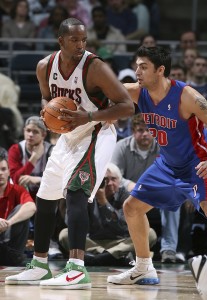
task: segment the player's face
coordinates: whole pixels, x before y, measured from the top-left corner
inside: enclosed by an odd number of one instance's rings
[[[4,186],[7,183],[8,179],[10,173],[9,172],[8,164],[6,160],[2,160],[1,162],[0,160],[0,186]]]
[[[38,145],[44,140],[45,136],[45,135],[42,129],[40,129],[37,125],[30,123],[24,129],[24,137],[26,141],[26,143],[28,147],[32,147]]]
[[[144,125],[137,125],[133,130],[133,134],[136,142],[138,146],[141,150],[148,150],[152,144],[153,138],[147,126],[143,124]]]
[[[139,84],[140,87],[148,88],[152,88],[157,84],[158,80],[158,73],[160,68],[159,67],[156,71],[152,62],[147,59],[149,58],[143,57],[138,57],[136,63],[137,67],[135,73],[136,71],[137,80]]]
[[[80,60],[86,48],[87,35],[86,32],[85,27],[82,25],[76,25],[74,26],[70,26],[69,34],[59,38],[59,42],[63,55],[67,57],[67,58],[71,58],[71,57],[75,60]]]
[[[111,172],[108,170],[107,170],[105,178],[105,189],[106,197],[109,198],[113,196],[118,190],[119,189],[120,181],[116,174]]]

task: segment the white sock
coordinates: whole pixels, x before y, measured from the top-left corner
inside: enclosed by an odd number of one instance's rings
[[[67,263],[71,262],[75,263],[75,264],[80,266],[84,266],[84,261],[80,259],[74,258],[69,258],[69,261]]]
[[[136,256],[136,263],[151,264],[152,264],[152,260],[151,257],[147,258],[140,258]]]
[[[136,256],[136,264],[140,272],[141,271],[147,271],[149,266],[153,266],[152,261],[152,259],[150,258],[140,258]]]
[[[47,263],[48,261],[48,257],[46,257],[44,258],[33,255],[33,259],[35,259],[40,262],[43,263]]]

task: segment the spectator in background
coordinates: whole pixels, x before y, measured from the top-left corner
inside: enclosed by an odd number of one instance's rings
[[[24,134],[24,140],[11,146],[8,152],[8,158],[10,171],[10,175],[13,182],[18,184],[27,188],[34,201],[36,200],[36,194],[39,188],[42,176],[48,159],[54,146],[45,140],[47,134],[47,130],[45,126],[40,117],[36,116],[31,116],[25,121]],[[61,256],[61,252],[59,250],[54,235],[50,241],[49,257]],[[33,219],[31,225],[31,229],[33,229]],[[56,215],[58,212],[56,210]]]
[[[131,0],[127,2],[132,11],[136,16],[137,20],[137,29],[135,32],[128,36],[128,39],[138,39],[145,34],[149,34],[150,26],[150,16],[149,11],[143,0]]]
[[[29,220],[31,216],[33,216],[36,210],[36,207],[33,200],[28,192],[25,188],[15,184],[9,183],[9,170],[6,152],[1,150],[0,153],[0,264],[12,266],[21,264],[25,258],[23,254],[28,236],[29,228]]]
[[[20,87],[17,85],[15,83],[12,79],[7,76],[1,73],[0,74],[0,87],[1,85],[0,92],[0,106],[9,109],[13,112],[13,116],[12,125],[13,123],[12,129],[12,135],[15,139],[19,139],[22,134],[23,124],[23,118],[19,109],[18,108],[20,91]],[[8,118],[9,122],[10,118]]]
[[[0,3],[0,38],[1,36],[1,31],[2,25],[6,20],[10,19],[10,13],[13,1],[14,0],[1,0]]]
[[[194,31],[188,30],[190,31],[186,31],[181,34],[180,36],[179,51],[180,49],[183,53],[186,49],[193,49],[191,48],[196,49],[197,47],[197,40],[196,33]]]
[[[129,83],[136,82],[137,78],[134,70],[129,68],[125,68],[127,69],[121,69],[123,70],[119,71],[118,78],[122,83]]]
[[[91,15],[93,7],[94,8],[100,6],[102,6],[102,2],[104,1],[94,0],[84,0],[85,7],[88,11],[89,15]]]
[[[28,0],[29,6],[29,13],[32,20],[37,28],[38,28],[42,20],[43,20],[46,18],[48,18],[51,11],[56,5],[56,1],[54,0]]]
[[[126,41],[125,37],[124,36],[119,29],[116,28],[108,24],[107,19],[106,12],[105,8],[101,6],[97,6],[92,9],[92,19],[93,23],[92,25],[88,30],[88,41],[96,41],[101,47],[101,41],[112,41],[119,42],[116,44],[111,44],[105,45],[105,49],[106,48],[112,52],[120,53],[125,52],[126,52],[126,46],[124,42]]]
[[[86,27],[88,27],[92,25],[92,19],[91,15],[86,7],[85,3],[83,1],[79,0],[57,0],[57,3],[60,4],[66,8],[70,17],[76,18],[80,20],[84,23]]]
[[[89,204],[89,216],[90,224],[89,235],[86,241],[86,251],[93,253],[94,255],[89,256],[86,260],[86,264],[91,265],[129,265],[130,260],[129,253],[134,251],[131,239],[129,236],[127,225],[124,217],[122,205],[129,194],[125,188],[121,184],[122,175],[118,167],[112,163],[108,163],[107,169],[103,184],[102,183],[97,192],[93,203]],[[63,229],[59,236],[61,245],[67,250],[69,249],[68,238],[68,229]],[[151,248],[155,244],[157,239],[155,233],[151,228],[149,235],[149,243]]]
[[[57,40],[58,36],[58,32],[61,22],[69,17],[67,11],[63,6],[59,5],[52,8],[47,23],[47,25],[39,29],[38,33],[37,34],[37,38],[48,39],[53,39]],[[39,50],[51,50],[49,51],[59,50],[59,45],[57,42],[53,43],[45,43],[41,42],[36,44],[36,49]]]
[[[38,116],[31,116],[25,121],[24,134],[24,140],[11,146],[8,152],[8,157],[10,172],[10,176],[14,183],[27,187],[34,201],[39,187],[42,175],[51,152],[53,147],[49,142],[44,141],[47,134],[47,130],[42,121]]]
[[[13,4],[10,14],[11,18],[10,20],[4,22],[2,26],[2,37],[7,38],[34,38],[36,33],[34,23],[30,20],[29,13],[29,8],[27,0],[16,0]],[[17,42],[15,42],[14,47],[14,49],[18,50],[31,49],[33,44],[25,42],[23,43]]]
[[[127,7],[126,8],[125,1],[123,0],[107,0],[107,5],[106,9],[107,13],[107,17],[108,23],[112,26],[119,29],[125,37],[126,38],[128,39],[132,33],[136,32],[137,28],[137,21],[136,16],[132,11],[132,10]]]
[[[8,150],[11,145],[16,142],[17,142],[15,135],[15,128],[14,119],[14,115],[11,109],[9,108],[1,107],[1,104],[0,106],[0,146]]]
[[[97,55],[101,57],[104,61],[105,62],[109,65],[116,75],[118,75],[119,70],[119,66],[116,63],[114,59],[114,55],[113,54],[109,49],[104,46],[102,47],[100,47],[96,52]]]
[[[194,61],[193,63],[192,70],[191,68],[192,73],[191,80],[187,82],[187,83],[201,94],[207,99],[207,60],[206,58],[201,56],[197,56]]]
[[[184,67],[183,67],[179,64],[176,64],[172,65],[169,77],[170,78],[174,80],[177,80],[185,82],[186,80],[186,76]]]
[[[144,0],[143,2],[147,7],[149,11],[150,17],[150,28],[149,33],[155,37],[157,39],[159,36],[160,17],[160,8],[158,3],[157,0]]]
[[[145,34],[147,35],[143,35],[140,39],[140,46],[149,47],[155,47],[157,45],[157,41],[155,37],[154,36],[150,34]]]
[[[181,58],[181,62],[180,62],[185,69],[186,75],[186,82],[188,82],[192,80],[192,69],[194,62],[195,59],[199,54],[197,50],[198,49],[193,48],[189,48],[185,50],[184,50],[183,54]]]
[[[155,159],[159,154],[159,147],[155,140],[152,136],[143,120],[141,113],[138,113],[132,117],[131,121],[132,135],[117,142],[111,161],[118,166],[120,170],[123,177],[122,181],[124,186],[129,192],[133,189],[135,185],[137,180],[148,167],[153,163]]]

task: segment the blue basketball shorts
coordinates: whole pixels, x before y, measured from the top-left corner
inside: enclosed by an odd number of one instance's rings
[[[181,168],[171,168],[165,164],[163,162],[159,156],[155,161],[143,174],[138,180],[134,189],[132,190],[131,195],[136,198],[154,207],[159,208],[166,209],[172,211],[176,211],[187,199],[191,200],[197,210],[200,211],[200,207],[199,203],[204,200],[206,200],[207,180],[200,178],[196,174],[197,170],[194,169],[200,161],[194,161],[187,165]]]

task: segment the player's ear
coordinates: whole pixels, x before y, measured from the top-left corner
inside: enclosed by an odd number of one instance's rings
[[[165,70],[165,66],[163,65],[161,65],[158,69],[159,74],[162,75],[163,75]]]
[[[60,46],[63,46],[63,37],[61,36],[59,37],[58,38],[58,42]]]

